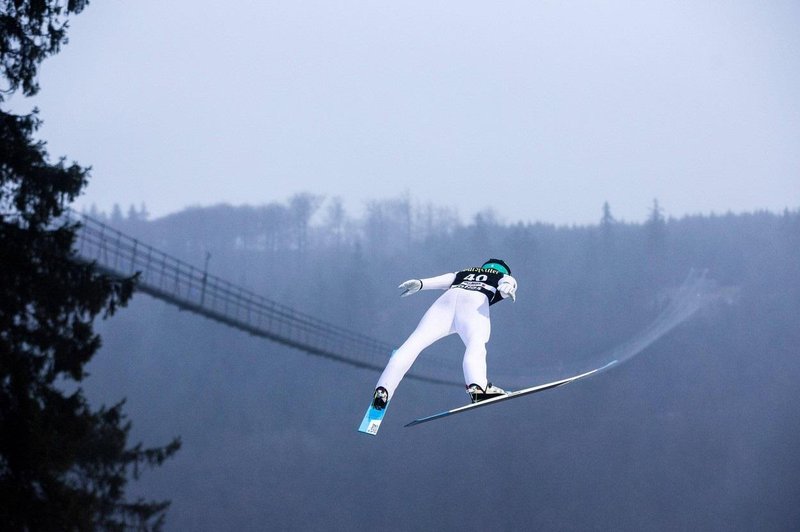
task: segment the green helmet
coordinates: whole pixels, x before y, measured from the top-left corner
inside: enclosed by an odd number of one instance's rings
[[[511,270],[508,266],[503,260],[494,258],[489,258],[482,266],[482,268],[487,269],[492,269],[504,274],[509,275],[511,274]]]

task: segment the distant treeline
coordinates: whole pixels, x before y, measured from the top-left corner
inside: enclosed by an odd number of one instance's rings
[[[391,255],[415,245],[461,236],[489,238],[488,234],[499,230],[530,234],[576,233],[597,235],[603,246],[614,245],[624,232],[633,233],[644,230],[640,237],[645,238],[653,251],[663,247],[671,233],[678,233],[684,228],[738,220],[784,220],[783,225],[790,225],[800,210],[786,210],[779,214],[763,211],[744,214],[702,215],[685,216],[681,218],[666,217],[658,200],[653,200],[647,220],[641,223],[616,220],[607,201],[598,212],[597,224],[561,226],[544,222],[505,222],[491,207],[475,215],[465,224],[455,209],[430,204],[420,204],[407,196],[366,202],[362,215],[356,217],[347,211],[340,197],[329,198],[309,193],[300,193],[289,198],[285,203],[275,202],[258,206],[234,206],[223,204],[206,207],[191,207],[158,219],[152,220],[145,204],[129,206],[126,211],[115,203],[110,213],[92,207],[82,212],[97,219],[144,236],[151,234],[154,228],[169,228],[169,246],[179,242],[181,246],[259,251],[275,253],[327,249],[342,250],[368,247],[371,254]]]
[[[152,245],[219,276],[316,315],[329,315],[333,321],[378,335],[382,339],[397,339],[397,322],[409,326],[406,315],[396,313],[400,307],[383,308],[397,283],[411,277],[424,277],[471,266],[493,255],[507,260],[520,283],[520,305],[525,312],[506,312],[508,319],[551,353],[554,363],[563,361],[565,350],[578,358],[625,338],[651,318],[666,290],[678,285],[691,269],[708,270],[708,276],[724,286],[745,286],[771,271],[791,276],[800,248],[800,211],[771,212],[666,218],[657,201],[653,202],[648,219],[641,223],[617,222],[608,203],[599,208],[597,225],[561,226],[542,223],[504,223],[488,209],[464,224],[451,209],[417,204],[407,197],[368,202],[361,217],[350,216],[339,199],[324,201],[321,196],[303,192],[285,202],[256,206],[229,206],[193,207],[149,222],[146,208],[131,207],[125,217],[117,206],[110,215],[89,213]],[[582,332],[564,335],[564,329]]]

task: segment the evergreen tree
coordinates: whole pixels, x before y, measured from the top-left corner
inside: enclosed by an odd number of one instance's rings
[[[91,264],[81,263],[72,252],[77,226],[61,216],[87,182],[88,170],[74,163],[50,162],[43,142],[32,139],[40,123],[36,113],[20,116],[0,110],[0,521],[4,530],[80,530],[138,528],[160,528],[168,502],[126,501],[124,489],[129,476],[137,477],[140,465],[158,465],[179,449],[178,439],[164,447],[147,449],[127,444],[130,425],[122,410],[122,402],[93,411],[78,385],[86,375],[84,368],[100,346],[100,339],[93,331],[94,317],[111,315],[130,298],[135,280],[116,280],[96,272]],[[7,94],[21,89],[27,97],[39,90],[35,78],[38,64],[66,42],[67,16],[81,12],[87,1],[14,1],[0,1],[0,67]]]
[[[609,255],[613,252],[614,244],[614,228],[616,221],[612,214],[610,205],[607,200],[603,205],[603,214],[600,223],[600,229],[602,237],[602,247],[604,255]]]
[[[616,222],[615,218],[613,217],[609,203],[606,201],[603,205],[603,214],[601,220],[601,226],[604,231],[610,231],[613,226]]]
[[[660,206],[658,200],[654,198],[650,214],[646,223],[647,238],[648,244],[652,250],[657,250],[663,245],[666,235],[666,222],[663,215],[663,210]]]
[[[645,249],[647,264],[646,271],[648,275],[648,282],[655,284],[663,283],[666,279],[667,272],[666,270],[668,250],[667,249],[667,223],[663,214],[663,210],[659,204],[658,200],[654,199],[651,211],[645,226],[645,239],[646,237]]]

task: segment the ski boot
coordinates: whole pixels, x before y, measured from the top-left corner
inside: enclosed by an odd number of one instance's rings
[[[489,382],[485,390],[477,384],[473,383],[467,386],[467,392],[470,396],[472,403],[476,403],[488,399],[502,395],[505,395],[507,392]]]
[[[372,406],[375,410],[383,410],[386,406],[388,402],[388,391],[383,387],[379,387],[375,390],[373,399]]]

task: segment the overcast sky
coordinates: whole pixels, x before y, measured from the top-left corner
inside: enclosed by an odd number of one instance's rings
[[[800,208],[800,1],[561,2],[557,1],[273,1],[95,0],[71,22],[70,43],[41,67],[39,96],[10,102],[17,113],[38,105],[45,123],[40,132],[54,158],[62,155],[94,168],[90,184],[77,206],[145,205],[154,217],[194,205],[282,202],[297,191],[340,196],[354,212],[367,200],[409,194],[415,201],[456,208],[464,221],[489,206],[505,221],[544,221],[560,224],[597,222],[605,200],[619,220],[644,221],[655,197],[669,216]]]

